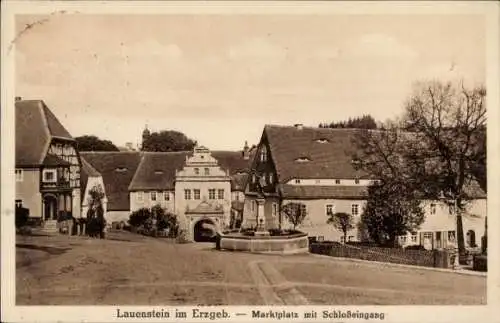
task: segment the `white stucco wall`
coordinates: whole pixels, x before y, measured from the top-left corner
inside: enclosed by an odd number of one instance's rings
[[[153,201],[151,197],[151,191],[134,191],[129,193],[130,195],[130,211],[133,212],[141,208],[150,208],[156,205],[159,205],[164,208],[169,212],[175,213],[175,196],[174,191],[156,191],[156,201]],[[166,200],[164,194],[168,194],[168,200]],[[142,195],[142,199],[138,198]]]

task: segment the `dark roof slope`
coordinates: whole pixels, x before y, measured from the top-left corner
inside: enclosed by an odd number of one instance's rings
[[[192,152],[185,151],[183,152],[144,152],[138,169],[129,186],[129,190],[133,191],[140,190],[174,190],[175,174],[176,170],[181,170],[185,163],[187,158],[192,156]],[[228,171],[231,177],[232,189],[244,191],[245,172],[249,170],[250,159],[244,159],[241,152],[227,151],[214,151],[210,153],[218,162],[221,168]]]
[[[283,198],[296,199],[330,199],[365,199],[367,196],[367,186],[320,186],[292,185],[284,184],[279,186],[280,192]]]
[[[112,211],[125,210],[129,210],[130,206],[129,199],[128,187],[138,167],[141,157],[141,152],[80,152],[80,155],[97,171],[102,175],[108,200],[108,210]]]
[[[143,152],[140,163],[136,172],[128,188],[132,191],[137,190],[174,190],[175,170],[180,170],[191,152]]]
[[[45,157],[46,150],[52,138],[55,137],[71,140],[73,139],[66,129],[62,125],[42,100],[22,100],[15,103],[15,122],[16,132],[15,136],[16,154],[16,166],[36,166],[41,165]]]
[[[42,164],[45,166],[70,166],[71,164],[71,163],[57,156],[51,154],[47,154]]]
[[[280,183],[285,183],[293,178],[332,178],[339,179],[362,178],[368,177],[366,173],[355,169],[352,164],[352,157],[355,152],[355,148],[352,142],[357,131],[356,129],[344,129],[314,128],[304,127],[300,129],[293,126],[286,126],[266,125],[264,129],[264,134],[267,138],[274,163],[276,168],[278,179]],[[302,159],[307,161],[300,161]]]

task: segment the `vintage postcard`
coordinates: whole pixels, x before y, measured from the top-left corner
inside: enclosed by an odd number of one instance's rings
[[[155,2],[6,1],[2,3],[1,171],[2,321],[9,322],[270,322],[274,321],[297,322],[500,322],[496,307],[499,303],[498,167],[499,157],[499,5],[494,2]]]

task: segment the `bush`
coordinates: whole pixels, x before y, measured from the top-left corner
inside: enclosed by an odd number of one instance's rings
[[[17,207],[16,205],[15,218],[15,225],[18,229],[27,225],[28,224],[29,216],[29,209],[21,207]]]
[[[136,211],[135,211],[130,215],[129,220],[129,224],[134,227],[138,227],[145,224],[146,220],[150,217],[151,217],[151,213],[150,209],[146,208],[142,208]]]
[[[176,242],[179,243],[188,243],[190,242],[187,238],[186,232],[183,230],[181,230],[176,238]]]

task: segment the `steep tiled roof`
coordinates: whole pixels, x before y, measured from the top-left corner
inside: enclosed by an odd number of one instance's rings
[[[245,190],[245,186],[249,176],[248,172],[241,172],[235,174],[231,176],[231,190],[234,191],[243,191]]]
[[[191,152],[144,152],[137,170],[128,188],[130,191],[139,190],[174,190],[175,171],[180,170],[185,162],[187,156],[190,156]]]
[[[80,152],[80,155],[97,171],[102,175],[105,186],[105,189],[108,201],[108,211],[128,210],[130,209],[128,187],[136,171],[140,161],[141,153],[137,152]]]
[[[292,185],[284,184],[280,186],[280,193],[283,198],[296,199],[326,199],[330,198],[345,199],[363,199],[367,197],[367,188],[364,186],[320,186]]]
[[[46,150],[52,138],[55,137],[71,140],[73,139],[66,129],[62,125],[42,100],[22,100],[15,103],[15,121],[16,133],[15,137],[16,145],[16,166],[20,167],[25,166],[36,166],[41,165],[45,157]]]
[[[174,190],[175,170],[181,170],[188,157],[192,156],[192,151],[186,152],[144,152],[142,156],[138,169],[129,186],[129,190],[133,191],[140,190]],[[232,186],[237,190],[244,190],[245,173],[248,169],[250,160],[243,158],[241,152],[225,151],[214,151],[210,153],[218,162],[222,169],[229,171],[231,178]]]
[[[268,140],[272,158],[276,168],[278,179],[280,183],[285,183],[291,179],[296,178],[306,179],[311,178],[331,178],[339,179],[366,178],[367,174],[361,171],[355,170],[352,164],[352,157],[355,152],[353,145],[353,140],[355,135],[358,130],[354,129],[337,129],[284,126],[267,125],[264,129],[264,135]]]

